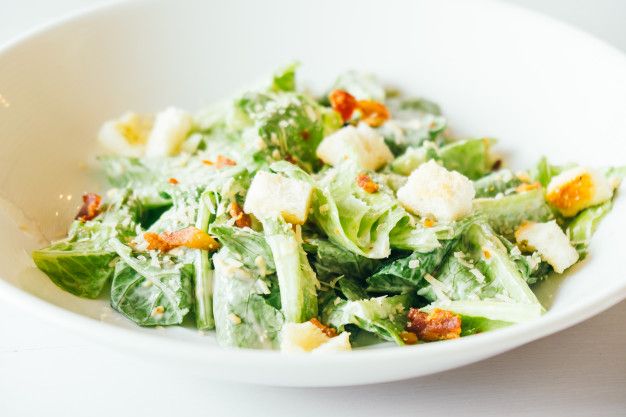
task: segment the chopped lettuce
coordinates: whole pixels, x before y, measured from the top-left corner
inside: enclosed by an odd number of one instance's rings
[[[215,266],[214,287],[214,311],[217,339],[221,346],[232,347],[266,349],[278,348],[279,342],[279,334],[284,320],[283,315],[277,307],[271,304],[272,288],[276,287],[276,282],[271,280],[267,277],[261,276],[253,270],[247,268],[240,262],[232,256],[227,248],[223,248],[213,256],[213,262]]]
[[[282,311],[287,322],[303,322],[317,316],[318,312],[317,295],[317,290],[319,283],[315,274],[309,263],[307,256],[290,225],[285,222],[282,217],[262,219],[265,237],[271,250],[278,278]]]
[[[400,345],[405,345],[400,335],[403,331],[407,321],[406,315],[411,304],[412,297],[408,295],[399,295],[390,297],[384,296],[374,298],[350,301],[338,298],[328,304],[323,313],[323,321],[342,331],[348,325],[354,325],[361,329],[374,334],[385,340],[394,342]]]
[[[291,92],[296,91],[296,71],[298,67],[298,63],[293,63],[276,72],[273,77],[271,89],[274,91],[278,91]]]
[[[404,345],[408,308],[449,310],[462,317],[461,337],[533,319],[545,312],[532,290],[532,284],[551,278],[553,269],[536,251],[515,243],[515,231],[525,222],[545,222],[555,218],[582,259],[587,254],[594,231],[613,206],[612,200],[584,209],[571,218],[563,218],[546,203],[545,191],[553,177],[571,165],[554,166],[544,157],[528,171],[503,170],[490,151],[495,139],[454,139],[448,131],[448,121],[437,104],[422,98],[412,98],[385,87],[369,74],[352,71],[340,76],[331,89],[347,90],[357,101],[338,92],[321,98],[299,87],[296,77],[298,64],[289,64],[255,89],[220,101],[190,116],[180,109],[175,112],[187,121],[184,133],[166,123],[148,123],[152,115],[141,115],[141,132],[128,115],[106,123],[112,155],[99,157],[103,175],[110,184],[101,207],[83,206],[83,220],[73,222],[66,238],[32,253],[36,265],[59,287],[81,297],[96,298],[108,292],[112,307],[140,326],[193,325],[201,331],[215,329],[219,344],[227,347],[278,349],[284,323],[300,323],[314,318],[341,331],[347,330],[356,344],[381,339]],[[415,169],[431,160],[470,179],[476,192],[471,211],[456,221],[416,216],[399,202],[397,193]],[[349,159],[331,158],[328,150],[318,150],[321,141],[341,128],[373,129],[385,142],[381,149],[390,157],[375,171],[364,169]],[[147,156],[143,142],[158,136],[171,156]],[[615,192],[626,172],[624,166],[601,169]],[[260,181],[251,188],[253,178],[263,178],[268,171],[297,181]],[[215,255],[201,249],[209,239],[204,232],[220,243]],[[291,204],[299,208],[274,216],[273,209]],[[450,182],[441,181],[441,188],[452,195],[458,191]],[[194,234],[174,232],[193,227],[201,231]],[[436,204],[443,209],[455,199],[444,199]]]
[[[393,196],[383,185],[377,193],[368,193],[359,187],[355,181],[360,171],[354,164],[347,162],[321,173],[318,179],[313,206],[313,217],[318,226],[326,233],[330,240],[340,246],[361,256],[375,259],[390,256],[390,233],[399,221],[407,215]]]
[[[188,264],[175,263],[164,257],[156,257],[149,259],[142,255],[138,256],[133,256],[131,248],[123,244],[118,239],[112,239],[109,243],[121,259],[116,265],[111,290],[111,303],[112,307],[134,322],[143,326],[166,325],[180,324],[193,306],[192,286],[193,267]]]
[[[372,259],[356,254],[345,249],[328,240],[317,237],[305,238],[303,246],[305,250],[312,259],[312,264],[320,280],[327,281],[342,275],[346,277],[361,280],[370,275],[380,266],[381,260]]]
[[[611,200],[596,206],[590,207],[580,212],[568,225],[566,229],[566,233],[571,243],[582,257],[586,256],[591,237],[595,232],[601,220],[606,216],[613,206],[613,201]]]
[[[491,171],[493,164],[493,159],[490,153],[490,148],[494,140],[486,139],[469,139],[448,144],[439,149],[439,157],[444,167],[450,170],[457,171],[471,179],[477,179],[487,174]]]
[[[300,93],[286,92],[275,93],[267,92],[246,94],[236,102],[236,106],[247,122],[248,126],[253,126],[262,143],[261,147],[270,160],[284,159],[293,161],[309,172],[319,167],[319,161],[316,155],[317,146],[326,135],[339,128],[341,124],[338,114],[319,105],[308,96]]]
[[[542,189],[536,189],[524,192],[512,194],[498,198],[479,198],[475,199],[473,204],[474,212],[484,217],[496,232],[512,239],[516,228],[525,221],[544,222],[553,218],[552,211],[545,201]]]
[[[368,291],[382,293],[403,293],[415,290],[423,285],[423,280],[425,275],[433,272],[437,269],[448,252],[454,246],[455,240],[449,240],[443,245],[428,253],[413,252],[408,256],[396,259],[381,268],[367,279],[368,287]]]
[[[32,257],[37,267],[47,275],[57,286],[77,296],[88,298],[97,298],[113,276],[115,263],[118,257],[108,244],[109,240],[116,237],[127,238],[131,236],[136,225],[137,212],[128,205],[128,193],[120,193],[115,201],[107,207],[105,212],[92,220],[86,221],[75,220],[70,228],[67,238],[54,242],[47,247],[33,252]]]
[[[502,169],[480,178],[474,181],[474,186],[476,193],[475,198],[488,198],[495,197],[499,195],[507,195],[513,193],[516,187],[521,184],[521,180],[513,174],[513,172],[507,169]]]

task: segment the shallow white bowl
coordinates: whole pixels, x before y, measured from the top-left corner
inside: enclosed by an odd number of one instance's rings
[[[313,3],[274,0],[262,2],[138,2],[118,4],[69,18],[18,39],[0,51],[0,231],[0,297],[46,319],[124,349],[159,360],[159,366],[185,368],[215,378],[279,385],[324,386],[373,383],[429,374],[483,359],[565,328],[602,311],[626,296],[626,274],[623,267],[626,204],[622,196],[597,232],[588,259],[564,278],[550,280],[538,290],[549,311],[540,320],[454,341],[400,348],[387,346],[332,356],[288,356],[275,352],[219,349],[212,336],[182,328],[148,329],[136,327],[111,310],[107,300],[83,300],[61,291],[33,266],[28,253],[42,244],[38,235],[48,239],[63,235],[83,192],[99,187],[86,166],[100,122],[128,110],[153,111],[171,104],[192,109],[229,95],[293,58],[304,63],[302,78],[318,85],[328,84],[334,75],[347,68],[367,69],[410,92],[438,100],[458,133],[501,138],[500,148],[514,167],[530,166],[544,153],[556,162],[577,161],[600,166],[626,163],[626,59],[615,50],[572,28],[514,7],[486,1],[434,2],[325,1]]]

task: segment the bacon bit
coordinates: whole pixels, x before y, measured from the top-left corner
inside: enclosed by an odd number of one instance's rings
[[[170,184],[174,184],[175,185],[179,184],[179,181],[175,178],[169,178],[168,181]]]
[[[332,338],[333,337],[337,336],[337,332],[336,329],[330,327],[323,324],[316,318],[313,318],[309,320],[309,321],[318,328],[327,336]]]
[[[284,160],[295,165],[297,165],[297,161],[294,156],[293,156],[290,154],[286,154],[284,158]]]
[[[221,169],[227,166],[234,166],[238,164],[233,160],[222,155],[218,155],[217,159],[215,164],[218,169]]]
[[[347,92],[343,90],[333,90],[328,97],[332,107],[335,111],[339,113],[345,123],[351,118],[354,111],[357,107],[357,102],[356,98]]]
[[[167,252],[175,247],[169,245],[160,238],[159,234],[152,232],[146,232],[143,236],[148,244],[147,249],[150,250],[157,250],[163,252]]]
[[[483,248],[482,252],[485,259],[489,259],[491,258],[491,254],[488,250],[484,249]]]
[[[379,102],[371,100],[362,100],[358,102],[358,109],[361,114],[361,120],[369,125],[373,127],[377,127],[381,125],[390,118],[390,114],[388,110],[385,105]]]
[[[251,227],[251,220],[250,216],[244,213],[242,209],[237,202],[233,201],[230,205],[229,209],[229,213],[231,218],[235,219],[235,225],[240,228]]]
[[[459,338],[461,331],[461,317],[450,311],[436,308],[429,314],[421,311],[415,308],[411,308],[407,316],[409,321],[406,328],[407,331],[415,333],[419,340],[430,341],[445,340]]]
[[[401,339],[403,340],[405,344],[410,345],[416,344],[418,341],[417,335],[414,333],[406,331],[404,331],[399,334]]]
[[[518,193],[521,193],[533,190],[538,189],[542,186],[539,182],[535,182],[533,183],[523,183],[516,187],[515,191]]]
[[[201,161],[203,162],[201,163],[207,164],[205,165],[212,166],[213,164],[213,162],[209,160],[205,159]]]
[[[374,193],[378,191],[379,189],[379,185],[373,181],[370,176],[364,173],[360,173],[357,177],[356,181],[358,186],[368,193]]]
[[[305,130],[301,132],[301,136],[304,141],[307,141],[310,137],[310,133],[306,130]]]
[[[75,219],[83,221],[87,221],[93,219],[100,214],[101,196],[97,194],[93,193],[87,193],[82,196],[83,204],[75,218]]]
[[[219,244],[209,235],[205,232],[195,227],[191,226],[174,232],[165,232],[158,234],[151,232],[144,233],[144,238],[148,243],[148,250],[158,250],[162,252],[167,252],[177,247],[184,246],[193,249],[198,249],[212,251],[219,248]]]
[[[423,221],[423,226],[427,228],[430,228],[436,225],[436,221],[430,218],[425,218]]]

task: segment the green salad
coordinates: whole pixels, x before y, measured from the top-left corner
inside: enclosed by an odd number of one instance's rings
[[[111,189],[83,195],[83,204],[66,237],[32,253],[36,264],[57,286],[77,296],[89,298],[110,297],[111,307],[140,326],[185,326],[214,332],[221,346],[317,353],[343,351],[379,340],[403,345],[453,339],[536,319],[546,311],[532,291],[535,284],[567,270],[586,256],[591,236],[609,210],[626,168],[551,164],[544,158],[524,171],[511,171],[493,151],[494,138],[454,138],[438,104],[384,88],[372,75],[353,72],[343,74],[319,97],[297,86],[295,64],[281,70],[259,88],[192,114],[173,107],[153,115],[129,112],[103,125],[97,138],[106,151],[98,160]]]

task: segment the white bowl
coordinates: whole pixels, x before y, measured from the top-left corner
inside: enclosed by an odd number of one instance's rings
[[[99,187],[84,163],[94,148],[94,136],[102,121],[130,109],[148,111],[175,105],[192,109],[224,97],[295,58],[304,63],[302,77],[321,86],[345,68],[369,70],[412,93],[438,100],[458,133],[500,137],[500,148],[515,167],[530,166],[544,153],[557,162],[576,161],[599,166],[626,163],[626,59],[615,50],[575,29],[514,7],[486,1],[436,2],[323,1],[313,4],[274,0],[261,2],[137,2],[118,4],[69,18],[32,33],[5,47],[0,53],[0,195],[3,201],[0,219],[0,296],[6,301],[83,334],[160,361],[160,366],[184,368],[216,378],[277,385],[322,386],[361,384],[394,380],[441,371],[483,359],[565,328],[602,311],[626,297],[626,275],[622,264],[625,251],[626,214],[624,197],[619,197],[612,213],[602,223],[591,246],[589,258],[564,278],[550,280],[538,290],[549,311],[539,320],[453,341],[401,348],[388,346],[329,356],[283,355],[277,352],[219,349],[212,337],[184,328],[140,329],[111,310],[106,299],[85,301],[60,290],[32,265],[29,252],[42,244],[37,237],[53,238],[63,235],[84,191]]]

